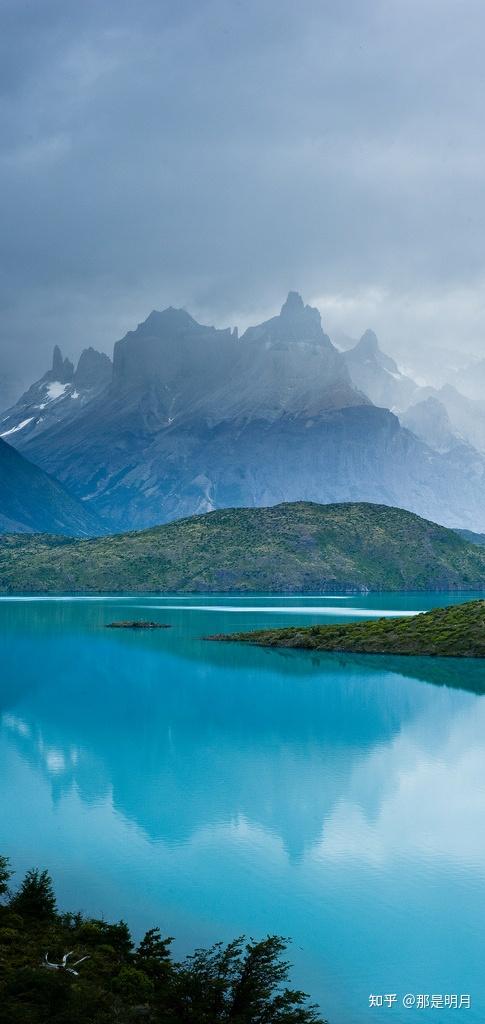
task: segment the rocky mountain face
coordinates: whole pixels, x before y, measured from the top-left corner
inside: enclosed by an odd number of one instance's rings
[[[229,388],[227,378],[223,379],[205,408],[214,423],[229,419],[244,422],[257,419],[271,424],[285,416],[318,416],[333,409],[341,409],[370,404],[368,399],[353,386],[344,360],[322,329],[320,315],[317,309],[305,305],[297,293],[291,291],[278,316],[246,331],[239,344],[234,369],[236,386]]]
[[[112,364],[108,356],[91,348],[85,349],[81,355],[76,369],[71,361],[63,356],[57,344],[54,349],[52,365],[42,378],[31,386],[10,409],[6,410],[0,417],[0,437],[8,441],[21,447],[30,439],[50,430],[54,425],[75,419],[80,411],[94,398],[101,394],[111,379],[112,373]]]
[[[112,374],[104,360],[98,377],[93,355],[90,395],[83,402],[69,390],[72,386],[80,395],[80,363],[71,381],[56,380],[58,396],[49,393],[54,381],[47,376],[26,394],[3,425],[8,440],[63,483],[116,530],[146,527],[184,516],[230,506],[265,506],[284,501],[310,500],[320,502],[365,501],[405,507],[444,524],[478,530],[485,528],[485,460],[473,450],[438,452],[403,427],[389,409],[417,389],[379,349],[375,336],[368,332],[351,353],[340,353],[323,332],[318,310],[305,305],[298,293],[290,293],[278,316],[248,330],[238,339],[237,332],[199,325],[185,310],[156,311],[115,345]],[[55,373],[70,376],[70,369],[56,359]],[[48,409],[49,421],[38,422]]]
[[[229,419],[233,421],[260,418],[270,422],[286,414],[319,412],[325,409],[370,403],[363,394],[356,394],[343,359],[323,332],[318,311],[304,304],[298,293],[290,293],[279,315],[256,327],[249,328],[240,340],[236,332],[201,326],[186,311],[170,308],[160,313],[153,311],[144,323],[115,345],[111,399],[122,398],[133,409],[142,406],[148,419],[152,419],[156,427],[195,418],[214,425]]]
[[[471,398],[450,384],[445,384],[439,387],[420,386],[408,375],[402,373],[394,360],[383,352],[374,333],[368,330],[354,347],[343,353],[354,385],[362,390],[375,405],[391,409],[398,415],[402,424],[437,451],[443,452],[464,443],[485,455],[485,401]]]
[[[11,446],[0,439],[0,533],[37,532],[78,536],[87,536],[103,533],[103,526],[93,511],[67,493],[64,487],[22,456]]]
[[[437,451],[446,452],[451,450],[461,443],[453,429],[445,405],[434,396],[430,396],[419,401],[412,405],[399,417],[402,424]]]
[[[407,407],[418,389],[416,383],[409,377],[402,373],[394,360],[383,352],[373,331],[367,330],[358,342],[356,346],[345,352],[345,359],[353,384],[365,393],[374,404],[397,412]]]
[[[446,411],[450,427],[455,436],[464,440],[483,454],[485,454],[485,400],[472,399],[462,394],[454,387],[450,385],[445,385],[438,390],[431,388],[421,389],[419,393],[424,401],[428,395],[437,401]],[[411,407],[408,413],[413,413]]]

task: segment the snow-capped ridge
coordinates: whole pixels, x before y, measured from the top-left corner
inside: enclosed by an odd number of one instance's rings
[[[29,439],[57,424],[70,420],[79,408],[86,406],[106,388],[112,377],[112,363],[108,356],[90,347],[82,351],[76,368],[71,360],[63,357],[60,347],[54,346],[51,368],[20,397],[16,404],[4,413],[0,421],[0,436],[11,437],[16,445],[20,439],[16,436],[22,432],[22,445],[24,437]]]

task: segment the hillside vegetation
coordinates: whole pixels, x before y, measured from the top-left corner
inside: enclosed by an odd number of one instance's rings
[[[485,534],[481,533],[476,533],[472,531],[463,529],[456,529],[455,532],[465,540],[476,545],[481,546],[485,546]]]
[[[217,636],[209,639],[239,641],[263,646],[361,653],[442,656],[480,658],[485,657],[485,599],[457,605],[434,609],[429,612],[405,618],[383,619],[345,624],[287,628]]]
[[[171,957],[171,938],[162,936],[158,927],[151,928],[136,947],[126,923],[87,918],[79,913],[62,913],[57,907],[52,881],[46,870],[30,869],[15,892],[9,891],[10,869],[6,857],[0,856],[0,1024],[136,1024],[254,1024],[265,1021],[274,1024],[325,1024],[316,1006],[310,1005],[304,992],[289,987],[289,964],[283,957],[289,941],[273,935],[259,941],[240,938],[205,949],[199,949],[180,962]]]
[[[0,591],[5,592],[267,592],[347,592],[367,590],[466,590],[485,589],[485,551],[449,530],[401,509],[365,503],[323,505],[300,502],[256,509],[247,508],[219,510],[143,531],[85,540],[40,535],[32,536],[7,535],[0,538]]]

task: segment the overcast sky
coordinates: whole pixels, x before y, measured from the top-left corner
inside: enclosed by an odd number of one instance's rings
[[[55,342],[70,356],[89,343],[110,352],[114,341],[155,308],[182,304],[201,319],[220,326],[251,323],[276,311],[291,287],[321,309],[327,330],[338,328],[357,337],[370,325],[393,353],[440,344],[485,355],[485,4],[475,0],[130,0],[0,0],[0,134],[1,270],[0,371],[29,380],[45,369]]]

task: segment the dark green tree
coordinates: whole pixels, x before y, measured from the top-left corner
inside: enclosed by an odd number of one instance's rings
[[[8,891],[8,883],[12,873],[9,866],[9,862],[7,858],[1,855],[0,856],[0,897],[4,896]]]
[[[153,978],[162,977],[166,975],[171,965],[171,961],[170,946],[173,941],[172,937],[161,939],[160,928],[152,928],[146,932],[136,951],[134,958],[138,967],[143,970],[146,974]]]
[[[240,938],[226,945],[218,944],[207,950],[198,950],[180,966],[174,1001],[175,1016],[179,1024],[265,1024],[324,1024],[315,1006],[308,1005],[306,993],[286,987],[290,964],[281,957],[287,947],[287,941],[277,936],[269,936],[264,941],[244,943],[244,938]]]
[[[258,942],[249,941],[238,959],[238,972],[230,994],[229,1021],[247,1024],[265,1024],[270,1021],[274,1024],[306,1024],[321,1020],[316,1007],[308,1006],[306,993],[286,987],[291,964],[281,958],[287,947],[287,941],[277,936],[268,936],[266,940]]]
[[[51,878],[46,870],[30,869],[26,874],[18,890],[11,898],[8,906],[18,914],[39,920],[53,918],[56,913],[56,901]]]
[[[134,966],[130,965],[122,967],[118,975],[114,980],[112,985],[114,992],[118,994],[129,1004],[146,1004],[154,994],[154,984],[147,974]]]
[[[123,921],[111,924],[103,920],[93,919],[82,923],[78,931],[78,939],[88,947],[101,945],[112,950],[118,960],[127,958],[132,952],[134,944],[127,924]]]
[[[85,919],[79,914],[57,912],[50,876],[44,871],[29,871],[16,894],[0,906],[0,1024],[132,1024],[141,1019],[150,1024],[324,1024],[315,1007],[309,1006],[305,994],[288,986],[289,966],[284,957],[287,941],[271,935],[261,942],[240,938],[228,944],[220,943],[207,950],[200,949],[180,963],[170,957],[171,938],[162,938],[158,927],[148,931],[135,951],[127,924]],[[3,892],[10,873],[4,857],[1,862]]]

